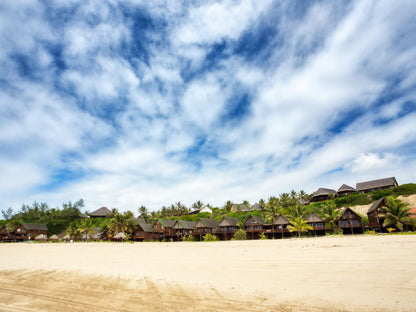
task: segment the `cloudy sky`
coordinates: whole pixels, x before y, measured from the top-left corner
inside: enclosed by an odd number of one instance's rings
[[[357,182],[393,176],[402,184],[416,181],[416,1],[175,1],[71,1],[1,0],[0,6],[0,208],[20,208],[21,204],[36,201],[57,205],[83,198],[89,211],[104,206],[135,210],[140,204],[154,210],[178,201],[188,205],[198,200],[222,206],[226,200],[254,202],[292,189],[313,192],[319,187],[338,188],[343,182],[352,186]]]

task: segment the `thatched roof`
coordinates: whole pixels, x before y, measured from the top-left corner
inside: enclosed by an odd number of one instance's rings
[[[214,228],[218,227],[219,223],[216,221],[211,219],[205,218],[199,218],[195,226],[196,227],[205,227]]]
[[[42,234],[41,234],[37,236],[36,235],[35,240],[46,241],[47,237],[46,235]]]
[[[253,215],[250,215],[247,219],[245,223],[245,224],[251,219],[255,220],[254,221],[254,223],[261,225],[265,225],[266,223],[261,217]]]
[[[125,239],[126,237],[127,236],[123,233],[121,232],[114,236],[114,239]]]
[[[239,221],[240,220],[230,217],[222,217],[224,218],[220,221],[219,226],[237,226],[237,225]]]
[[[136,227],[140,227],[144,232],[153,232],[153,228],[151,224],[147,224],[144,218],[136,218],[134,219]]]
[[[324,188],[319,188],[313,195],[313,197],[322,196],[332,194],[336,195],[336,191],[332,189]]]
[[[176,221],[175,220],[159,219],[156,221],[160,223],[165,227],[168,228],[172,228]]]
[[[395,177],[388,177],[390,178],[386,178],[375,180],[365,182],[361,182],[356,184],[356,190],[359,191],[363,191],[373,189],[382,188],[393,187],[398,185],[397,181],[396,181]]]
[[[106,217],[108,213],[112,212],[106,207],[102,207],[98,209],[90,213],[89,212],[89,216],[94,217]]]
[[[339,193],[340,192],[354,192],[357,190],[352,187],[345,184],[343,184],[338,190],[337,192]]]
[[[46,225],[44,224],[39,224],[23,223],[22,225],[26,230],[41,231],[47,231],[48,229]]]
[[[379,199],[373,203],[367,212],[367,214],[375,210],[380,207],[384,206],[386,203],[386,199],[387,198],[383,197]]]
[[[53,236],[49,237],[49,240],[56,241],[60,240],[58,239],[60,238],[56,235],[51,235]]]
[[[62,238],[65,240],[69,240],[71,238],[69,234],[67,234]]]
[[[310,213],[306,220],[307,222],[308,223],[323,222],[323,219],[319,217],[316,213],[312,212],[313,213]]]
[[[189,221],[179,220],[177,221],[176,221],[173,227],[175,229],[184,229],[191,230],[195,228],[195,222]]]
[[[344,215],[345,214],[349,211],[351,212],[358,217],[360,218],[358,219],[362,219],[360,215],[350,208],[348,207],[347,207],[343,209],[339,218],[338,219],[338,220],[343,219]]]
[[[291,224],[289,220],[284,216],[283,215],[279,215],[273,224],[276,225],[287,225]]]

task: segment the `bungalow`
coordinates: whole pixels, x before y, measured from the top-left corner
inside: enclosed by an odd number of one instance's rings
[[[134,241],[151,241],[153,238],[153,228],[151,224],[147,224],[145,220],[142,218],[138,218],[136,219],[135,220],[135,228],[132,233],[131,239]]]
[[[346,196],[350,195],[357,190],[352,187],[345,184],[343,184],[337,191],[337,195],[340,196]]]
[[[174,233],[177,240],[180,240],[182,237],[192,235],[193,232],[195,228],[195,222],[189,221],[179,220],[174,223],[173,228]]]
[[[276,233],[281,233],[281,237],[283,238],[286,233],[287,236],[290,232],[288,228],[287,227],[292,224],[290,222],[285,216],[281,215],[279,215],[276,219],[273,224],[273,234]]]
[[[91,213],[89,213],[89,216],[92,218],[107,218],[107,214],[111,213],[111,211],[106,207],[102,207],[96,210]]]
[[[311,199],[312,202],[322,201],[324,200],[328,200],[336,196],[337,192],[335,190],[331,189],[323,188],[319,188],[313,195]]]
[[[365,182],[361,182],[356,184],[356,190],[361,193],[366,193],[374,191],[386,189],[396,187],[398,186],[398,184],[395,178],[396,177],[388,177],[390,178],[386,178],[375,180]]]
[[[319,217],[316,213],[312,212],[313,213],[310,213],[306,220],[308,224],[312,227],[315,234],[325,234],[325,224],[322,218]]]
[[[378,228],[381,229],[382,227],[383,221],[380,217],[379,219],[379,214],[382,213],[382,207],[386,205],[386,199],[387,198],[383,197],[376,201],[372,204],[367,212],[368,220],[369,222],[368,227],[374,229]]]
[[[13,232],[13,239],[17,241],[22,241],[31,240],[35,238],[37,236],[41,234],[46,235],[48,230],[47,226],[43,224],[37,224],[21,223]]]
[[[219,227],[217,233],[220,239],[224,240],[228,240],[232,238],[235,232],[239,230],[238,224],[239,220],[234,218],[228,217],[223,217],[223,218],[219,223]]]
[[[8,233],[7,227],[8,226],[4,225],[0,227],[0,241],[6,241],[11,239],[10,236],[9,231]]]
[[[342,212],[337,222],[339,228],[342,229],[344,234],[351,233],[351,234],[358,233],[363,233],[363,225],[361,216],[351,209],[352,208],[346,207]]]
[[[260,233],[271,232],[271,225],[266,223],[261,217],[253,215],[250,215],[244,223],[244,229],[247,234],[249,234],[248,237],[252,239],[258,239],[260,235]]]
[[[195,227],[194,234],[198,236],[201,241],[202,237],[209,233],[214,234],[218,228],[219,224],[217,221],[211,219],[205,218],[199,218],[195,225]]]
[[[245,205],[244,203],[238,204],[232,203],[230,210],[232,212],[245,211],[245,212],[249,211],[250,208]]]
[[[175,222],[174,220],[158,219],[155,223],[152,228],[153,234],[154,239],[158,240],[169,239],[173,239],[174,235],[174,233],[173,226]]]

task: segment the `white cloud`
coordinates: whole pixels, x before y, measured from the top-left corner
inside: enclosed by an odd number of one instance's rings
[[[352,185],[358,181],[393,175],[401,181],[408,182],[415,178],[416,164],[411,146],[416,142],[415,113],[409,112],[403,115],[404,104],[415,102],[413,65],[416,52],[412,38],[414,4],[410,2],[354,2],[346,7],[331,3],[312,4],[304,15],[293,14],[293,2],[274,4],[255,1],[211,1],[198,6],[185,3],[157,1],[148,2],[132,1],[123,3],[133,11],[138,10],[155,24],[138,29],[147,35],[133,39],[132,25],[135,17],[125,17],[117,3],[93,1],[78,3],[76,16],[57,27],[46,20],[46,9],[36,1],[18,5],[13,1],[5,4],[8,13],[0,14],[0,41],[5,48],[0,53],[0,62],[6,70],[0,77],[8,82],[0,93],[0,143],[7,148],[0,161],[2,173],[0,205],[7,206],[46,200],[54,205],[84,197],[90,211],[102,205],[134,210],[143,203],[153,210],[180,200],[189,205],[197,199],[220,206],[227,200],[252,202],[293,189],[303,188],[310,192],[321,186],[336,188],[343,183]],[[277,34],[266,36],[266,52],[250,56],[233,55],[234,45],[245,31],[257,32],[257,26],[265,24]],[[10,54],[31,55],[40,79],[32,80],[19,71],[19,66]],[[247,92],[251,102],[242,116],[227,120],[224,116],[231,104]],[[42,187],[54,183],[53,176],[63,168],[81,172],[81,177],[52,185],[52,191]],[[120,52],[122,46],[139,41],[146,51],[146,57],[136,56],[130,59]],[[40,43],[45,41],[63,47],[63,69],[54,69],[54,55]],[[393,87],[399,96],[386,100],[380,108],[373,105],[395,78],[404,79]],[[212,67],[205,63],[205,57],[215,44],[225,42],[225,51]],[[327,131],[353,108],[362,113],[352,122],[346,120],[332,132]],[[96,113],[106,109],[113,110],[110,117],[98,118]],[[27,22],[16,28],[14,20]]]

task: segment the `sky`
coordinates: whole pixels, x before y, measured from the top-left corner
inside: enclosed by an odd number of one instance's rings
[[[1,0],[0,9],[0,209],[19,208],[24,203],[45,202],[52,206],[84,198],[87,210],[92,211],[102,206],[135,211],[144,204],[151,212],[179,201],[188,206],[198,200],[220,207],[228,200],[239,203],[246,199],[251,203],[292,190],[304,190],[311,194],[320,187],[337,189],[344,183],[354,187],[357,182],[395,176],[399,184],[416,182],[416,2],[411,0],[371,1],[156,1],[73,0],[69,1]]]

